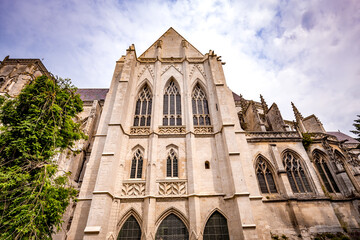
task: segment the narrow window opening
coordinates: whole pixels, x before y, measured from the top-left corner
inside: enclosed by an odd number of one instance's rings
[[[182,121],[181,120],[181,96],[179,91],[178,88],[173,80],[171,80],[165,89],[163,107],[163,125],[166,126],[170,126],[181,125]]]
[[[150,126],[151,120],[152,102],[152,98],[151,93],[147,85],[145,85],[138,95],[138,99],[136,102],[135,111],[134,122],[134,126]]]
[[[197,84],[194,89],[192,95],[192,104],[193,118],[193,122],[194,126],[211,125],[211,123],[209,113],[208,104],[205,93],[204,92],[201,88],[199,84]]]
[[[210,169],[210,165],[209,161],[205,161],[205,169]]]

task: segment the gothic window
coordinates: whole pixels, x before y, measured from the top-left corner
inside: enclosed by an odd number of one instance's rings
[[[257,162],[256,169],[256,173],[261,192],[264,193],[277,193],[277,191],[275,183],[272,172],[271,171],[269,168],[269,164],[261,157],[259,157]]]
[[[138,95],[138,98],[136,102],[135,112],[134,121],[134,126],[150,126],[151,121],[152,101],[152,97],[151,92],[148,86],[146,85],[145,85]]]
[[[211,125],[209,111],[208,104],[205,93],[204,92],[201,88],[199,84],[196,84],[192,94],[192,104],[193,118],[193,122],[194,126],[205,125]]]
[[[174,81],[172,79],[167,86],[164,94],[163,109],[163,125],[166,126],[182,125],[181,110],[181,96],[177,86],[176,86]]]
[[[141,149],[137,149],[133,157],[131,165],[131,169],[130,178],[142,178],[143,159],[143,156],[141,151],[139,150]]]
[[[141,238],[141,229],[137,221],[136,220],[133,216],[130,216],[123,225],[121,229],[118,237],[117,240],[140,240]]]
[[[317,152],[314,152],[313,155],[314,160],[316,168],[322,180],[322,181],[326,188],[328,192],[333,193],[335,192],[340,193],[340,191],[332,175],[326,160],[323,155]]]
[[[296,193],[312,192],[311,188],[300,159],[294,154],[290,152],[286,152],[283,157],[283,163],[285,167],[289,181],[291,187],[293,192]]]
[[[166,174],[167,177],[178,177],[178,159],[176,154],[174,150],[175,149],[170,149],[167,159],[167,163]]]
[[[229,236],[227,222],[226,218],[216,211],[211,216],[207,222],[204,231],[203,239],[206,240],[211,240],[215,239],[228,240]]]
[[[185,240],[189,239],[189,236],[188,231],[185,225],[176,215],[172,214],[171,214],[165,218],[160,225],[157,231],[155,239],[158,240],[179,240],[177,239]]]

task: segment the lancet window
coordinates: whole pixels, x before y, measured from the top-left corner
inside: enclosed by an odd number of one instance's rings
[[[165,126],[169,126],[182,125],[181,110],[181,96],[178,88],[173,80],[171,80],[167,86],[165,90],[163,104],[163,125]]]
[[[121,229],[118,237],[117,240],[140,240],[141,238],[141,229],[137,221],[136,220],[133,216],[130,216],[123,225]]]
[[[219,239],[224,240],[228,240],[229,236],[227,222],[226,218],[223,216],[217,211],[211,215],[211,216],[207,222],[204,231],[203,239],[206,240]]]
[[[152,95],[150,90],[148,86],[146,85],[145,85],[140,92],[137,99],[135,108],[134,125],[135,126],[150,126],[151,121],[152,101]]]
[[[283,163],[285,167],[289,181],[291,187],[293,192],[295,193],[299,193],[312,192],[309,182],[301,162],[299,158],[294,154],[290,152],[286,152],[283,157]]]
[[[130,178],[142,178],[143,160],[143,155],[140,149],[137,149],[133,157],[131,165],[131,169]]]
[[[167,165],[166,176],[169,177],[178,177],[178,159],[176,153],[174,149],[170,149],[167,159]]]
[[[168,239],[169,240],[185,239],[189,239],[189,236],[188,231],[184,223],[175,214],[171,214],[165,218],[160,225],[157,231],[155,239],[158,240]]]
[[[318,172],[321,178],[324,185],[328,192],[333,193],[335,192],[340,193],[340,191],[332,175],[326,160],[323,154],[321,154],[318,152],[314,152],[313,155],[315,165]]]
[[[272,172],[271,172],[269,164],[261,157],[259,157],[257,161],[256,169],[256,173],[261,192],[264,193],[277,193],[277,190],[275,182],[273,176]]]
[[[211,125],[209,111],[208,104],[205,93],[202,89],[199,84],[197,84],[194,89],[192,95],[192,104],[193,118],[193,122],[194,126],[205,125]]]

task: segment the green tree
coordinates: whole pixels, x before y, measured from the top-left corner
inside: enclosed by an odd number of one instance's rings
[[[360,115],[357,115],[358,119],[354,120],[354,122],[353,126],[354,126],[356,130],[355,130],[350,131],[358,136],[358,138],[356,138],[359,142],[360,140]]]
[[[68,179],[69,175],[60,171],[54,159],[55,154],[67,148],[71,148],[76,141],[86,137],[80,128],[80,124],[73,121],[76,114],[82,111],[82,102],[74,87],[69,80],[53,79],[43,76],[36,79],[26,86],[16,98],[7,98],[1,97],[0,104],[0,121],[2,125],[0,129],[0,239],[51,239],[51,235],[60,228],[62,216],[70,201],[76,197],[77,191],[69,185]]]

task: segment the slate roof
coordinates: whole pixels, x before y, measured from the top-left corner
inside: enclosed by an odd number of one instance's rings
[[[86,88],[81,88],[83,89],[78,89],[77,92],[80,96],[83,101],[88,101],[101,100],[105,100],[106,94],[108,93],[109,89],[105,88],[92,88],[94,89]]]
[[[334,136],[340,141],[347,140],[349,140],[344,143],[356,144],[360,143],[360,142],[353,138],[339,131],[335,132],[328,132],[326,133]]]

